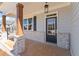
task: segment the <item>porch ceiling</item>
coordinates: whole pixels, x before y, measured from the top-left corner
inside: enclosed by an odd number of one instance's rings
[[[24,6],[24,12],[23,10],[24,18],[32,16],[36,14],[44,12],[44,8],[43,7],[45,3],[43,2],[21,2]],[[5,3],[1,3],[0,8],[1,11],[8,16],[16,16],[16,6],[17,2],[3,2]],[[68,3],[64,2],[59,2],[61,3],[57,2],[49,2],[49,10],[51,10],[65,6],[69,5],[71,3],[66,2]]]

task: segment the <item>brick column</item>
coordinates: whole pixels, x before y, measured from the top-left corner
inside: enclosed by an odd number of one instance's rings
[[[6,16],[4,14],[2,17],[2,32],[6,32]]]
[[[19,2],[16,6],[17,10],[16,14],[17,12],[17,31],[16,35],[23,35],[23,7],[25,7],[21,4]]]

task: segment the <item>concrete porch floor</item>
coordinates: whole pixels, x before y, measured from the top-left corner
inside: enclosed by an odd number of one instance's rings
[[[42,43],[36,41],[30,40],[26,40],[25,43],[25,51],[19,54],[22,56],[69,56],[69,50],[57,47],[57,46],[50,45]],[[9,56],[9,54],[4,51],[0,49],[0,56]],[[11,45],[13,44],[9,42],[11,41],[8,41],[9,45]]]
[[[30,40],[26,40],[26,46],[25,51],[20,54],[22,56],[69,56],[69,50],[61,48],[51,45],[44,44],[36,41]]]

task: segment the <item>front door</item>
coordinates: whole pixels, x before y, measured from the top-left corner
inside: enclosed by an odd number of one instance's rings
[[[46,42],[57,43],[57,17],[49,17],[51,18],[46,18]]]

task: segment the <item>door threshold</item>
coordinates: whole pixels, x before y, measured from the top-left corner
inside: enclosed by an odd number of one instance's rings
[[[57,44],[57,43],[46,42],[46,44],[58,47]]]

